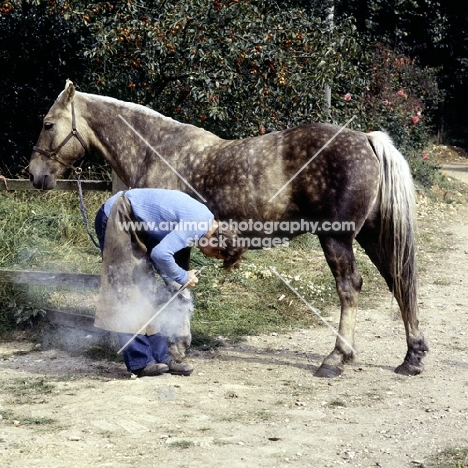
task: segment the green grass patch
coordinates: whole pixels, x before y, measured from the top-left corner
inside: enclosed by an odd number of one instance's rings
[[[245,335],[262,333],[287,327],[316,325],[317,321],[316,317],[303,301],[292,292],[282,279],[274,274],[272,267],[311,305],[324,311],[338,303],[335,291],[334,279],[329,271],[318,243],[313,246],[314,238],[304,238],[293,241],[290,248],[281,248],[263,251],[251,251],[246,253],[244,261],[238,269],[231,272],[225,272],[216,261],[204,258],[195,250],[193,254],[193,263],[196,268],[204,267],[200,281],[194,291],[196,308],[192,321],[192,330],[195,344],[202,344],[219,335],[227,336],[235,341]]]
[[[267,409],[264,409],[257,411],[254,416],[255,419],[265,421],[271,420],[273,418],[273,414],[268,410]]]
[[[212,428],[210,427],[201,427],[197,429],[198,431],[203,432],[208,432],[212,431]]]
[[[195,250],[193,254],[193,263],[196,268],[204,267],[199,283],[194,290],[196,307],[192,322],[193,344],[205,344],[218,335],[226,336],[233,340],[241,340],[242,336],[269,332],[292,327],[306,327],[319,325],[320,321],[304,301],[320,311],[323,316],[329,315],[330,309],[339,308],[339,300],[336,292],[334,279],[326,262],[317,238],[311,235],[304,235],[292,241],[290,247],[259,251],[249,251],[238,269],[228,273],[222,270],[218,262],[203,257]],[[376,291],[386,292],[387,288],[382,278],[365,254],[358,249],[356,255],[358,265],[365,282],[364,290],[360,298],[362,304],[375,304],[379,296]],[[281,279],[271,270],[275,268]],[[292,287],[300,296],[293,292]]]
[[[333,399],[335,400],[331,400],[328,404],[329,407],[345,407],[347,406],[346,402],[340,399]]]
[[[46,381],[42,378],[33,378],[29,377],[26,379],[14,379],[4,383],[0,387],[1,392],[10,395],[10,403],[15,405],[30,404],[35,403],[40,397],[49,396],[55,391],[56,387],[51,383]]]
[[[21,424],[24,425],[50,425],[55,423],[58,422],[54,419],[46,417],[34,416],[28,416],[30,417],[25,417],[21,419],[20,420]]]
[[[187,449],[194,446],[194,444],[192,441],[186,440],[181,440],[179,441],[172,442],[169,444],[173,447],[175,447],[181,449]]]
[[[435,455],[431,456],[425,465],[429,468],[468,468],[468,447],[448,447],[443,450]]]
[[[100,252],[89,239],[79,207],[79,200],[77,192],[52,191],[48,192],[34,191],[0,191],[0,268],[18,270],[34,270],[77,273],[99,273],[101,265]],[[0,284],[0,335],[14,330],[17,325],[32,325],[41,317],[43,308],[60,308],[64,310],[82,310],[87,308],[91,314],[95,309],[87,304],[90,292],[58,288],[28,285]],[[102,203],[110,194],[105,192],[83,192],[90,225],[93,231],[95,214]],[[69,307],[63,307],[63,303],[68,303]]]
[[[89,239],[79,207],[79,201],[77,192],[52,191],[48,192],[34,191],[16,191],[12,192],[0,191],[0,217],[2,221],[0,228],[0,268],[24,269],[69,272],[95,273],[99,272],[100,252]],[[93,229],[95,214],[102,203],[110,194],[105,192],[83,192],[91,228]]]
[[[52,418],[40,416],[23,416],[15,414],[13,411],[5,409],[1,411],[2,420],[10,423],[14,422],[18,425],[31,426],[49,426],[57,423],[57,420]]]
[[[239,414],[231,414],[229,415],[224,415],[219,418],[220,423],[221,422],[232,423],[240,421],[242,416]]]
[[[373,389],[365,393],[365,394],[369,399],[374,400],[382,400],[383,398],[381,394],[378,389]]]

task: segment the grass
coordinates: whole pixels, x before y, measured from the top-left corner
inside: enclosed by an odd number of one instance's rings
[[[47,192],[33,191],[0,191],[0,218],[2,222],[0,226],[0,269],[39,270],[61,272],[100,273],[100,252],[91,242],[84,226],[77,193],[56,191]],[[35,323],[35,318],[40,318],[40,309],[54,306],[53,294],[65,297],[69,294],[59,289],[28,285],[0,284],[0,335],[15,329],[20,322],[29,325]],[[109,194],[102,192],[85,192],[84,197],[91,226],[94,221],[94,214]],[[85,300],[77,301],[80,305],[87,304]]]
[[[329,407],[345,407],[347,406],[346,402],[340,399],[332,399],[328,404]]]
[[[3,420],[10,422],[15,422],[16,425],[23,425],[44,426],[48,426],[56,424],[57,420],[48,417],[36,416],[20,416],[14,413],[10,410],[2,409],[1,415]]]
[[[205,266],[199,286],[195,290],[196,307],[192,330],[194,344],[211,343],[215,337],[221,335],[237,341],[247,334],[256,334],[286,327],[316,325],[316,318],[299,299],[268,269],[274,265],[280,274],[312,304],[322,310],[338,306],[333,279],[317,241],[313,236],[306,236],[293,242],[291,248],[266,251],[249,252],[241,268],[229,274],[219,268],[219,262],[206,259],[194,248],[193,267]],[[84,227],[76,193],[62,192],[19,192],[0,192],[0,212],[3,222],[0,228],[0,268],[89,273],[99,273],[101,264],[100,253],[90,241]],[[14,329],[19,321],[30,326],[41,317],[43,309],[49,308],[93,314],[97,298],[96,291],[40,286],[2,284],[0,288],[0,331]],[[91,224],[95,213],[108,194],[87,192],[84,197]]]
[[[36,269],[65,272],[98,273],[100,268],[99,252],[89,239],[83,224],[82,216],[79,207],[78,195],[74,192],[50,191],[52,192],[24,191],[8,192],[0,191],[0,216],[2,223],[0,230],[0,267],[16,269]],[[84,195],[91,227],[93,225],[95,212],[109,194],[102,192],[85,192]]]
[[[272,419],[273,418],[273,414],[267,409],[264,409],[257,411],[254,416],[254,419],[257,420],[268,421]]]
[[[48,382],[41,378],[33,378],[29,377],[26,379],[14,379],[0,386],[1,393],[6,393],[10,395],[11,404],[19,405],[28,404],[32,404],[38,401],[43,402],[43,398],[40,397],[48,396],[54,392],[56,388],[52,383]]]
[[[198,431],[203,432],[211,432],[212,430],[212,428],[210,427],[201,427],[197,429]]]
[[[196,307],[192,322],[193,345],[215,344],[215,338],[221,335],[235,341],[246,335],[257,334],[294,327],[316,326],[319,322],[313,312],[270,269],[274,268],[306,301],[326,315],[339,304],[334,281],[316,237],[306,234],[292,241],[290,247],[248,252],[241,267],[228,274],[221,268],[219,261],[204,258],[196,248],[192,253],[193,268],[204,267],[200,281],[194,292]],[[0,215],[4,221],[0,227],[0,268],[89,273],[99,274],[101,265],[100,253],[91,242],[84,227],[76,193],[62,192],[19,192],[0,192]],[[52,308],[67,311],[94,314],[98,291],[54,287],[1,284],[0,289],[0,332],[14,329],[18,323],[33,325],[43,314],[43,309]],[[364,293],[360,297],[366,302],[374,300],[376,288],[385,288],[377,272],[365,255],[357,250],[357,261],[365,279]],[[109,194],[98,192],[85,192],[85,201],[91,226],[96,211]]]
[[[369,391],[364,394],[370,399],[375,400],[382,400],[383,398],[378,389],[373,389]]]
[[[28,416],[30,417],[25,417],[21,419],[20,420],[21,424],[24,425],[48,425],[53,424],[57,422],[57,420],[51,418],[36,416]]]
[[[215,261],[203,258],[197,251],[193,255],[193,263],[196,268],[204,267],[201,279],[194,292],[197,306],[192,323],[192,332],[194,336],[194,344],[205,344],[218,335],[226,336],[234,340],[248,334],[266,333],[271,331],[289,327],[304,327],[315,326],[320,322],[307,305],[292,292],[282,279],[278,278],[271,270],[273,268],[310,304],[327,317],[331,309],[340,307],[336,292],[334,279],[328,267],[316,237],[311,235],[305,235],[292,241],[289,248],[282,248],[260,251],[248,251],[239,269],[229,273],[224,272]],[[386,288],[377,271],[366,257],[360,254],[357,260],[366,282],[365,295],[367,303],[375,301],[377,287]]]
[[[429,468],[468,468],[468,447],[448,447],[443,450],[430,458],[425,465]]]
[[[170,446],[177,448],[183,449],[187,449],[195,445],[193,441],[185,440],[181,440],[179,441],[172,442],[171,441]]]

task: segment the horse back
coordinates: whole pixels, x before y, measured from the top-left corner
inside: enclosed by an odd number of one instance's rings
[[[365,134],[327,124],[310,124],[258,137],[224,142],[212,151],[204,167],[204,189],[210,204],[220,217],[246,219],[253,218],[265,220],[294,219],[300,217],[331,220],[354,217],[365,217],[376,196],[378,188],[379,164]]]

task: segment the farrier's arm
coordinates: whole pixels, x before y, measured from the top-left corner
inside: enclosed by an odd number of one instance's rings
[[[162,277],[167,277],[175,281],[180,284],[185,285],[189,279],[194,279],[194,272],[192,269],[190,273],[179,266],[176,262],[174,257],[175,253],[187,247],[190,240],[203,237],[206,232],[200,231],[182,231],[176,229],[166,235],[157,246],[154,247],[150,254],[151,258]],[[195,276],[195,284],[197,279]]]

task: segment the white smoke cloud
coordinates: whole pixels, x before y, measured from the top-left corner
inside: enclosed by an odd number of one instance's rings
[[[176,298],[171,303],[166,306],[165,305],[177,292],[180,287],[177,283],[170,283],[169,285],[157,284],[156,299],[157,304],[156,311],[165,306],[164,310],[156,317],[161,329],[161,333],[167,337],[170,342],[174,342],[177,338],[190,336],[190,320],[194,310],[193,297],[192,293],[187,289],[178,294]]]

